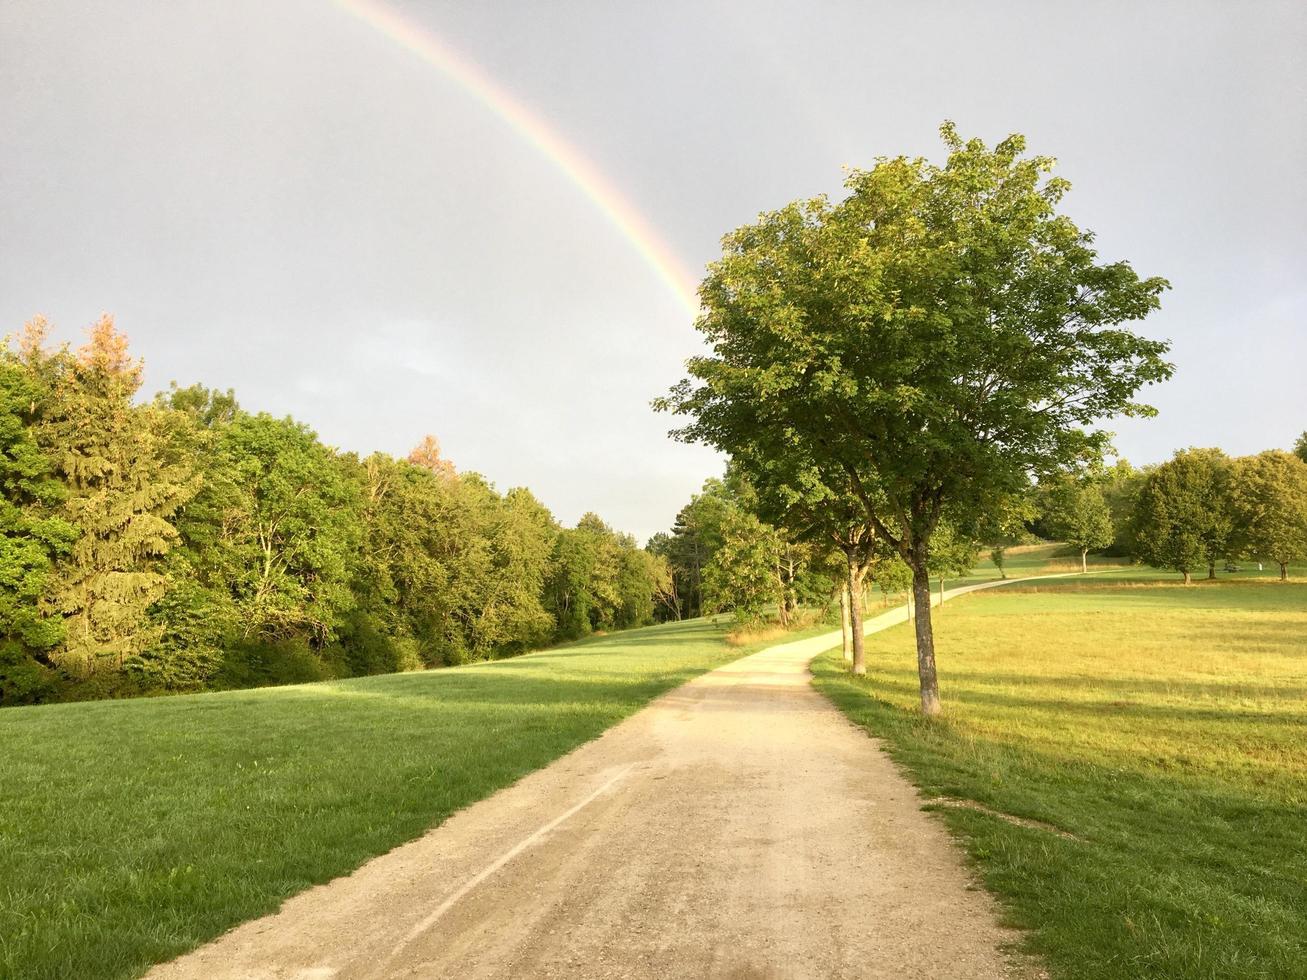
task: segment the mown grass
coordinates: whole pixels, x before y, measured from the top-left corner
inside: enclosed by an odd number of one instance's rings
[[[928,796],[975,802],[994,812],[1041,822],[1075,837],[1012,824],[990,813],[940,806],[940,813],[966,846],[980,875],[1058,978],[1307,978],[1307,581],[1282,584],[1245,572],[1184,588],[1172,574],[1134,570],[1009,586],[958,599],[936,621],[945,714],[933,723],[919,719],[912,636],[901,626],[869,638],[866,680],[848,675],[836,650],[814,664],[817,686],[858,723],[882,738],[891,754]]]
[[[372,677],[299,686],[165,698],[6,709],[0,718],[0,976],[26,978],[125,977],[179,954],[243,920],[273,911],[286,897],[343,873],[428,829],[454,812],[550,762],[690,677],[750,651],[726,643],[728,624],[701,620],[616,634],[526,657],[441,671]]]

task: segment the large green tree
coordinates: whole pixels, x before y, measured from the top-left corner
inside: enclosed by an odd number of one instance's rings
[[[21,355],[28,370],[47,387],[50,396],[40,408],[32,431],[66,490],[61,514],[82,532],[60,565],[58,587],[54,601],[63,618],[67,633],[55,656],[60,668],[83,680],[97,674],[122,675],[139,667],[162,636],[149,608],[167,595],[171,584],[162,560],[179,542],[175,515],[199,492],[201,481],[196,458],[186,451],[186,417],[167,408],[132,404],[141,384],[141,362],[130,356],[126,340],[106,314],[90,329],[88,342],[74,355],[66,350],[44,350],[44,323],[33,323],[22,342]]]
[[[1287,580],[1289,562],[1307,560],[1307,463],[1287,452],[1273,450],[1235,461],[1231,492],[1237,549],[1248,556],[1271,559],[1279,565],[1281,580]]]
[[[945,514],[964,531],[1026,486],[1031,473],[1050,472],[1102,452],[1107,436],[1091,427],[1103,417],[1152,411],[1134,400],[1142,386],[1170,376],[1165,343],[1140,337],[1124,326],[1156,310],[1165,280],[1140,278],[1126,262],[1099,262],[1092,238],[1057,209],[1070,185],[1053,176],[1050,157],[1026,157],[1023,137],[1010,136],[991,149],[978,140],[963,141],[948,123],[941,129],[950,155],[943,166],[901,156],[849,174],[846,199],[834,205],[824,198],[790,204],[729,235],[700,289],[703,311],[696,325],[712,345],[711,354],[690,359],[689,377],[657,404],[691,418],[678,437],[708,443],[740,458],[775,459],[798,450],[812,461],[819,480],[834,491],[848,483],[874,531],[912,567],[917,608],[916,633],[922,709],[929,715],[940,710],[929,602],[931,542]]]
[[[219,550],[208,562],[239,608],[242,633],[245,639],[282,640],[303,639],[318,647],[332,637],[353,604],[350,583],[362,531],[360,491],[333,453],[305,426],[290,419],[240,413],[221,430],[215,449],[215,477],[205,488],[207,508],[221,515],[218,535],[211,545]]]
[[[1193,571],[1206,566],[1212,579],[1216,562],[1231,553],[1234,522],[1231,501],[1231,462],[1221,451],[1216,449],[1190,449],[1178,452],[1172,459],[1149,472],[1139,492],[1133,516],[1133,535],[1136,553],[1147,563],[1156,567],[1174,569],[1182,574],[1186,584],[1190,583]]]

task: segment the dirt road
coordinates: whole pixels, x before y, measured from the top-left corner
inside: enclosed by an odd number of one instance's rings
[[[243,925],[195,953],[152,971],[153,978],[360,978],[407,977],[585,978],[784,977],[988,978],[1020,975],[999,950],[1014,937],[998,925],[988,896],[973,886],[941,824],[920,810],[920,798],[877,747],[810,687],[807,663],[833,643],[829,635],[771,649],[716,670],[672,692],[606,734],[508,789],[459,813],[424,837],[287,902],[277,914]],[[869,626],[869,631],[903,618],[900,610]]]

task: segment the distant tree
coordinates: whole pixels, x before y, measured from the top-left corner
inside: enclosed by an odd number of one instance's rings
[[[1139,278],[1126,262],[1098,263],[1092,237],[1056,210],[1069,185],[1048,175],[1054,162],[1048,157],[1023,158],[1025,140],[1015,134],[991,149],[978,140],[963,141],[948,123],[941,129],[950,154],[942,168],[919,159],[893,158],[848,176],[849,197],[834,206],[823,198],[791,205],[729,235],[700,292],[704,310],[696,325],[712,345],[712,353],[689,361],[689,377],[657,405],[692,417],[677,437],[711,444],[739,459],[776,460],[798,450],[811,461],[826,488],[850,484],[872,528],[913,570],[918,609],[916,632],[922,710],[929,715],[940,710],[929,602],[932,540],[944,516],[969,527],[1025,486],[1031,473],[1049,472],[1102,452],[1107,435],[1086,428],[1117,413],[1148,414],[1134,399],[1144,385],[1170,376],[1166,344],[1140,337],[1122,326],[1157,309],[1165,280]]]
[[[775,531],[752,514],[740,509],[729,513],[721,529],[722,543],[704,570],[703,581],[705,609],[712,611],[733,611],[738,622],[749,623],[761,621],[768,606],[783,605],[783,597],[776,570],[781,541]]]
[[[1002,579],[1006,579],[1006,555],[1009,548],[1030,537],[1027,525],[1035,516],[1035,505],[1030,493],[1013,494],[1003,500],[1003,505],[987,515],[977,529],[977,537],[991,545],[989,558],[998,570]]]
[[[453,494],[450,482],[429,470],[378,452],[361,461],[362,541],[352,586],[358,615],[367,618],[367,622],[353,621],[351,630],[365,633],[370,626],[392,642],[371,641],[366,651],[352,650],[355,672],[363,673],[414,666],[414,659],[427,666],[444,663],[449,627],[449,599],[451,592],[449,529],[453,523]]]
[[[455,468],[452,462],[442,457],[439,442],[433,435],[427,434],[422,440],[410,453],[408,457],[408,462],[414,465],[422,467],[439,476],[448,477],[455,475]]]
[[[1148,471],[1144,469],[1137,469],[1124,459],[1119,459],[1105,471],[1102,489],[1113,529],[1113,540],[1106,549],[1107,553],[1120,557],[1135,555],[1135,543],[1133,537],[1134,511]]]
[[[1044,519],[1055,538],[1066,542],[1079,551],[1083,573],[1087,572],[1087,555],[1089,551],[1104,548],[1112,543],[1114,535],[1110,511],[1103,492],[1102,480],[1089,473],[1062,473],[1051,477],[1041,485]]]
[[[941,521],[935,532],[928,572],[939,581],[941,610],[943,601],[944,581],[948,578],[961,578],[967,576],[975,566],[981,551],[979,539],[973,534],[969,534],[946,518]]]
[[[548,642],[554,622],[541,602],[557,527],[548,509],[526,488],[512,488],[493,507],[494,521],[486,530],[492,564],[491,587],[482,598],[471,651],[478,657],[521,652]]]
[[[652,550],[666,558],[670,566],[683,617],[689,618],[701,615],[705,612],[702,590],[703,570],[722,543],[721,526],[726,514],[738,505],[734,498],[734,491],[722,478],[712,478],[704,482],[701,490],[678,513],[670,534],[653,538],[650,544]]]
[[[677,589],[676,577],[669,561],[662,552],[656,549],[652,539],[648,551],[653,564],[653,579],[655,603],[664,620],[681,620],[683,616],[682,604]],[[661,534],[654,538],[667,539],[669,535]]]
[[[1005,568],[1006,556],[1007,548],[1011,546],[1007,544],[995,545],[990,551],[989,556],[990,560],[995,566],[1000,573],[1000,578],[1006,580],[1007,576]]]
[[[621,533],[618,537],[619,547],[619,570],[617,584],[619,605],[615,619],[618,628],[629,628],[653,623],[655,595],[658,585],[661,567],[655,558],[646,551],[637,547],[634,538]]]
[[[233,390],[220,391],[197,384],[182,388],[175,381],[170,383],[169,391],[156,394],[154,401],[156,405],[178,411],[188,416],[201,428],[210,429],[231,422],[236,416],[240,409]]]
[[[362,533],[361,506],[357,488],[333,454],[306,425],[260,413],[256,415],[240,414],[222,432],[216,448],[225,477],[210,486],[221,499],[205,502],[224,514],[222,534],[216,543],[224,553],[215,560],[240,611],[241,631],[246,639],[284,640],[302,638],[319,647],[331,638],[354,602],[350,584]]]
[[[1217,449],[1191,449],[1177,452],[1173,459],[1159,466],[1148,474],[1140,491],[1134,515],[1134,538],[1139,556],[1150,565],[1175,569],[1182,573],[1186,585],[1190,582],[1193,571],[1206,565],[1212,578],[1216,561],[1230,554],[1233,520],[1230,496],[1231,467],[1228,458]]]
[[[1281,581],[1288,579],[1288,563],[1307,559],[1307,463],[1287,452],[1273,450],[1236,460],[1232,494],[1237,546],[1239,551],[1251,556],[1269,558],[1279,564]]]
[[[1304,431],[1295,442],[1293,452],[1302,461],[1307,462],[1307,431]]]

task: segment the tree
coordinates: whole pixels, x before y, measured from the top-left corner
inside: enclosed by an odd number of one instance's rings
[[[1279,564],[1281,581],[1287,580],[1289,562],[1307,559],[1307,463],[1287,452],[1273,450],[1235,461],[1232,497],[1238,551],[1251,556],[1269,558]]]
[[[33,409],[44,397],[34,378],[6,350],[0,363],[0,705],[40,699],[55,682],[51,652],[65,637],[64,623],[49,607],[54,581],[54,561],[68,553],[79,532],[58,514],[64,495],[32,433]]]
[[[775,571],[781,542],[774,530],[752,514],[738,508],[728,515],[722,526],[722,543],[704,569],[703,582],[705,609],[713,611],[733,611],[739,623],[756,623],[762,619],[766,606],[782,603],[780,584]]]
[[[676,579],[671,564],[662,552],[658,550],[653,539],[646,550],[652,563],[653,575],[653,596],[657,610],[662,614],[663,620],[682,620],[682,604],[677,589]],[[654,539],[667,539],[667,534],[654,535]]]
[[[1295,442],[1293,452],[1302,461],[1307,462],[1307,431],[1304,431]]]
[[[1119,459],[1106,470],[1102,491],[1108,508],[1113,530],[1113,540],[1106,550],[1108,554],[1120,557],[1130,556],[1135,553],[1133,534],[1134,513],[1148,470],[1134,468],[1127,460]]]
[[[1218,449],[1191,449],[1177,452],[1173,459],[1159,466],[1148,474],[1140,491],[1134,515],[1134,538],[1136,551],[1143,560],[1154,567],[1174,568],[1183,575],[1185,584],[1190,584],[1193,571],[1206,565],[1213,579],[1215,562],[1229,554],[1233,527],[1230,498],[1230,461]]]
[[[991,544],[990,559],[1000,573],[1002,580],[1007,578],[1005,567],[1007,550],[1030,536],[1026,526],[1034,516],[1034,504],[1029,494],[1009,497],[1002,508],[988,515],[986,520],[979,528],[978,537]]]
[[[1087,555],[1089,551],[1107,547],[1113,541],[1114,531],[1109,510],[1100,481],[1090,474],[1063,473],[1052,476],[1042,488],[1044,520],[1055,537],[1073,546],[1080,554],[1083,574],[1087,572]]]
[[[452,462],[442,456],[438,440],[432,434],[427,434],[418,445],[409,453],[408,462],[416,466],[422,467],[439,476],[448,478],[456,474],[455,468]]]
[[[945,123],[948,162],[942,167],[900,157],[848,176],[848,198],[834,206],[822,198],[790,205],[726,236],[723,257],[712,265],[700,291],[704,311],[695,326],[712,344],[712,353],[688,361],[690,375],[655,405],[692,418],[676,437],[714,445],[754,468],[799,451],[834,497],[847,483],[872,529],[911,566],[918,611],[916,634],[922,710],[931,715],[940,709],[929,604],[931,541],[945,514],[961,529],[976,524],[1037,475],[1101,454],[1108,436],[1089,427],[1105,416],[1152,413],[1133,399],[1144,385],[1170,377],[1166,343],[1141,338],[1123,326],[1156,310],[1165,280],[1139,278],[1126,262],[1098,263],[1092,237],[1056,210],[1069,184],[1049,176],[1051,158],[1023,158],[1025,139],[1012,135],[991,150],[978,140],[964,141]]]
[[[66,637],[54,656],[60,667],[76,677],[85,678],[103,671],[120,674],[140,666],[143,658],[158,642],[162,633],[148,611],[167,594],[170,584],[161,560],[180,540],[173,518],[201,489],[196,460],[185,451],[187,419],[179,413],[153,405],[135,406],[132,401],[141,386],[141,362],[130,357],[126,337],[115,329],[112,318],[105,314],[90,330],[88,342],[74,356],[66,350],[44,351],[45,322],[33,321],[21,345],[26,369],[49,385],[49,398],[39,412],[32,431],[67,491],[61,510],[65,520],[82,531],[59,566],[59,583],[54,602],[65,621]]]
[[[221,533],[213,544],[219,551],[209,563],[238,606],[244,639],[282,640],[303,639],[320,648],[330,639],[353,605],[350,583],[362,533],[361,506],[358,489],[346,469],[309,428],[288,418],[241,413],[221,431],[216,448],[218,475],[206,488],[205,506],[222,514]]]

